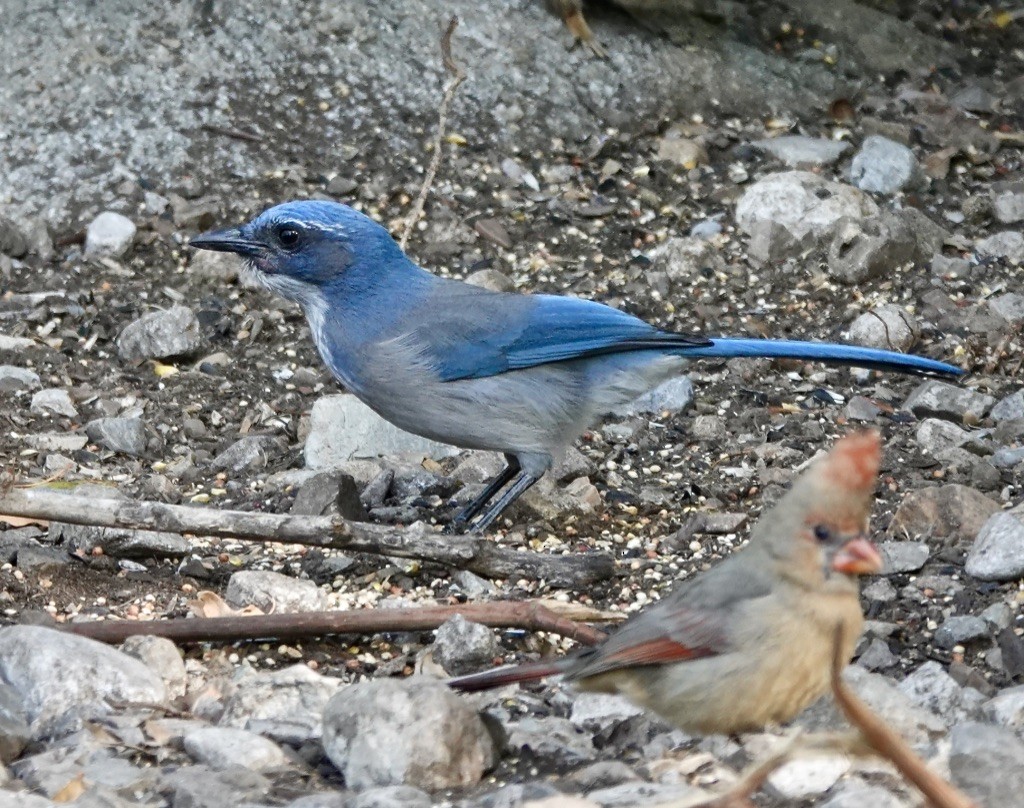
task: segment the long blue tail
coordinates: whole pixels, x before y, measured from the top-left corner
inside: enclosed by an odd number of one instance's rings
[[[913,374],[951,376],[963,375],[964,371],[954,366],[924,357],[851,345],[798,341],[737,338],[711,338],[706,346],[688,347],[678,353],[687,357],[745,357],[788,358],[817,361],[837,365],[848,365],[872,369]]]

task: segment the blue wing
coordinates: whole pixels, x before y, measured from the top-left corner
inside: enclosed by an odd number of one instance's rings
[[[446,297],[447,311],[444,318],[418,330],[417,338],[428,347],[432,362],[443,381],[488,377],[512,370],[612,353],[650,349],[674,349],[709,346],[710,342],[703,338],[664,332],[633,316],[592,301],[566,297],[543,295],[467,294],[464,289],[452,297],[450,286]]]

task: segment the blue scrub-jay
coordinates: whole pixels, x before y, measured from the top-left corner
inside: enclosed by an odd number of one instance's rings
[[[690,359],[704,357],[785,357],[911,373],[957,375],[961,370],[931,359],[854,346],[807,342],[693,336],[663,331],[629,314],[592,301],[563,296],[498,293],[434,275],[410,261],[383,226],[347,206],[325,201],[295,201],[272,207],[244,226],[206,233],[190,241],[192,247],[238,253],[260,283],[302,307],[323,360],[343,385],[386,419],[408,431],[459,447],[501,451],[508,465],[455,519],[453,527],[462,529],[483,512],[472,528],[481,532],[552,466],[553,458],[602,415],[682,371]]]

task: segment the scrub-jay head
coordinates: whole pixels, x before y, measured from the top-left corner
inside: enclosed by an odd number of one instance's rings
[[[258,282],[289,299],[302,303],[318,293],[322,293],[342,278],[355,264],[371,264],[384,274],[389,267],[408,260],[383,226],[346,205],[327,201],[307,200],[286,203],[270,208],[250,222],[239,227],[208,232],[190,241],[192,247],[237,253],[246,260],[247,267]]]

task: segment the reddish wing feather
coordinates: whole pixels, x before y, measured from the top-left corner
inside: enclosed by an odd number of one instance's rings
[[[615,668],[672,663],[715,655],[718,652],[713,649],[702,647],[690,647],[664,637],[625,647],[611,654],[600,656],[601,667],[609,669]]]

